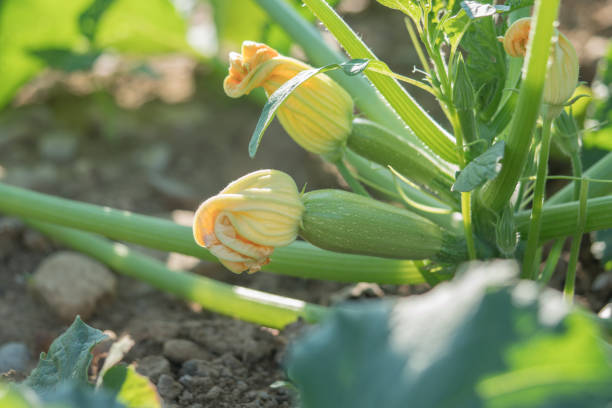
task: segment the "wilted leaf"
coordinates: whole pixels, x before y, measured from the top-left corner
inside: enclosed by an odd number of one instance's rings
[[[70,381],[77,385],[88,385],[87,372],[92,359],[91,349],[106,337],[102,332],[87,325],[78,317],[77,317],[71,326],[53,342],[47,354],[41,353],[39,363],[23,383],[30,387],[43,397],[58,389],[61,382]]]
[[[293,345],[288,356],[288,374],[299,390],[303,408],[370,407],[400,408],[411,407],[461,408],[476,407],[559,407],[574,408],[604,406],[612,397],[612,368],[598,338],[598,329],[589,318],[580,313],[569,312],[560,294],[551,290],[540,292],[535,282],[513,280],[518,268],[512,260],[472,265],[469,271],[451,282],[441,284],[427,294],[390,302],[379,301],[348,304],[339,307],[317,328]]]
[[[161,401],[157,393],[154,385],[145,377],[137,373],[132,366],[118,365],[108,370],[104,376],[103,384],[103,388],[111,392],[115,395],[118,401],[122,403],[128,408],[161,408]]]
[[[468,192],[473,190],[487,181],[495,178],[501,169],[500,160],[503,158],[505,145],[505,141],[499,141],[483,153],[474,159],[462,170],[459,173],[454,184],[451,189],[453,191]]]

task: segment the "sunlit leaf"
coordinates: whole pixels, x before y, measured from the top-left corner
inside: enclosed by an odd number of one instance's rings
[[[128,408],[161,408],[161,401],[156,391],[155,387],[147,378],[136,372],[132,366],[118,365],[108,370],[104,376],[103,384],[103,388],[113,393],[119,402],[123,403]]]

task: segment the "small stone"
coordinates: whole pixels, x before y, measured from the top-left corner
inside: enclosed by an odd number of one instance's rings
[[[607,305],[602,308],[598,314],[599,318],[603,319],[612,320],[612,303],[608,303]]]
[[[148,179],[149,184],[154,190],[165,198],[171,203],[179,205],[191,205],[198,202],[198,195],[193,188],[181,181],[156,173],[152,173]]]
[[[136,371],[141,374],[151,379],[151,381],[155,382],[159,379],[161,375],[166,374],[170,374],[171,370],[169,361],[162,356],[156,355],[153,355],[142,358],[138,363],[136,367]]]
[[[105,266],[81,254],[67,251],[61,251],[47,258],[39,265],[32,278],[31,285],[32,291],[46,302],[56,314],[67,322],[71,322],[78,315],[85,319],[92,315],[99,303],[104,299],[114,295],[116,288],[116,278]]]
[[[171,156],[169,145],[159,143],[147,147],[136,153],[136,160],[140,165],[149,171],[161,172],[168,166]]]
[[[157,388],[160,395],[165,399],[172,400],[178,397],[183,390],[183,386],[172,378],[169,374],[161,374],[157,383]]]
[[[222,391],[222,390],[219,386],[215,385],[205,394],[204,398],[207,399],[214,399],[218,398]]]
[[[612,271],[607,271],[602,273],[596,277],[591,287],[593,291],[599,291],[610,290],[612,287]]]
[[[181,371],[180,370],[181,375],[188,375],[202,377],[219,377],[219,370],[210,362],[205,360],[197,359],[193,359],[185,362],[182,366]]]
[[[38,145],[38,150],[42,157],[57,162],[65,162],[71,160],[75,156],[78,146],[78,140],[73,134],[66,132],[61,132],[57,131],[43,136]]]
[[[201,358],[205,354],[201,348],[192,341],[183,339],[170,339],[164,343],[163,350],[163,354],[171,361],[177,363],[183,363],[188,360],[196,358]]]
[[[17,342],[11,342],[0,346],[0,373],[5,373],[12,369],[13,370],[23,373],[28,369],[31,357],[28,349],[25,344]]]

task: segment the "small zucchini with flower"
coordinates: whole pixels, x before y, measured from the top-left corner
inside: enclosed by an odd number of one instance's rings
[[[320,73],[311,77],[297,87],[278,108],[277,115],[281,124],[292,139],[307,151],[318,154],[339,165],[346,147],[365,158],[384,166],[390,166],[415,183],[426,188],[452,206],[458,199],[457,195],[451,192],[454,170],[433,154],[375,123],[354,117],[354,104],[349,94],[338,84],[325,74]],[[233,99],[247,94],[257,87],[263,87],[268,98],[285,83],[301,72],[314,68],[296,59],[280,55],[277,51],[264,44],[246,41],[242,45],[241,53],[230,53],[229,73],[224,82],[225,93]]]
[[[268,263],[275,247],[288,245],[300,236],[314,245],[331,251],[404,259],[430,259],[445,262],[452,262],[466,259],[467,254],[464,240],[422,217],[409,211],[366,197],[340,190],[319,190],[300,195],[292,178],[285,173],[275,170],[260,170],[245,176],[231,183],[217,195],[205,201],[196,212],[193,228],[194,238],[199,245],[204,246],[219,259],[222,264],[235,273],[258,271]]]

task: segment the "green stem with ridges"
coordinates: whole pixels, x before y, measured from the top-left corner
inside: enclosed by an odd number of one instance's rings
[[[334,163],[340,174],[354,193],[359,194],[366,197],[370,197],[370,195],[367,191],[361,184],[353,175],[350,171],[346,166],[342,158],[340,158]]]
[[[542,139],[540,149],[535,187],[532,203],[531,223],[529,229],[527,245],[523,259],[522,278],[532,279],[538,275],[534,274],[536,266],[536,253],[539,243],[539,236],[541,225],[541,216],[544,199],[546,180],[548,169],[548,159],[550,150],[551,132],[551,127],[552,121],[545,117],[542,130]]]
[[[551,278],[555,270],[562,251],[565,239],[558,239],[554,244],[549,253],[546,262],[545,266],[541,274],[538,278],[538,282],[543,286],[547,285]]]
[[[510,199],[519,180],[526,162],[531,141],[531,137],[539,114],[551,45],[551,40],[554,30],[554,23],[557,17],[560,0],[540,0],[535,3],[534,22],[528,46],[528,52],[525,63],[527,67],[526,74],[520,88],[517,108],[511,123],[506,142],[505,153],[501,170],[497,177],[483,188],[480,198],[484,205],[498,213]]]
[[[593,179],[610,179],[610,175],[612,174],[612,152],[610,152],[596,163],[589,168],[584,173],[584,178]],[[561,204],[572,200],[575,193],[575,186],[580,183],[576,182],[570,183],[547,200],[545,206]],[[589,198],[603,196],[612,192],[612,183],[592,183],[589,187]]]
[[[169,270],[163,263],[128,248],[124,245],[98,237],[93,234],[38,221],[26,219],[26,223],[54,239],[72,248],[89,255],[106,264],[119,273],[148,283],[161,290],[177,295],[183,299],[195,302],[207,309],[236,318],[274,328],[281,329],[301,318],[311,323],[319,322],[326,314],[327,308],[298,300],[238,286],[230,285],[188,272]]]
[[[578,214],[580,203],[576,201],[544,207],[541,216],[541,227],[539,241],[541,243],[551,239],[564,238],[573,235],[579,226],[576,215]],[[584,232],[588,232],[612,228],[612,196],[607,196],[603,197],[593,198],[587,200],[587,211]],[[516,216],[517,231],[524,235],[528,234],[530,223],[530,211],[521,211]]]
[[[425,112],[397,81],[385,75],[366,71],[365,74],[384,97],[395,111],[423,142],[444,160],[455,163],[459,160],[451,136],[434,120]],[[305,0],[303,1],[336,38],[352,58],[378,59],[374,54],[324,0]]]
[[[578,227],[573,236],[570,252],[570,259],[569,259],[564,288],[564,297],[568,302],[572,303],[574,294],[576,272],[582,237],[584,233],[584,229],[586,222],[587,209],[588,187],[588,181],[582,180],[579,193],[580,202],[579,211],[577,216]]]
[[[185,254],[211,261],[218,260],[205,249],[195,243],[191,228],[179,225],[167,220],[55,197],[0,183],[0,212],[34,220],[43,221],[97,233],[113,239],[126,241],[157,249]],[[410,260],[394,260],[355,255],[339,254],[317,248],[304,242],[295,242],[288,246],[276,248],[271,258],[271,262],[263,268],[265,271],[297,277],[348,282],[371,282],[397,284],[422,283],[423,279],[419,271]]]

